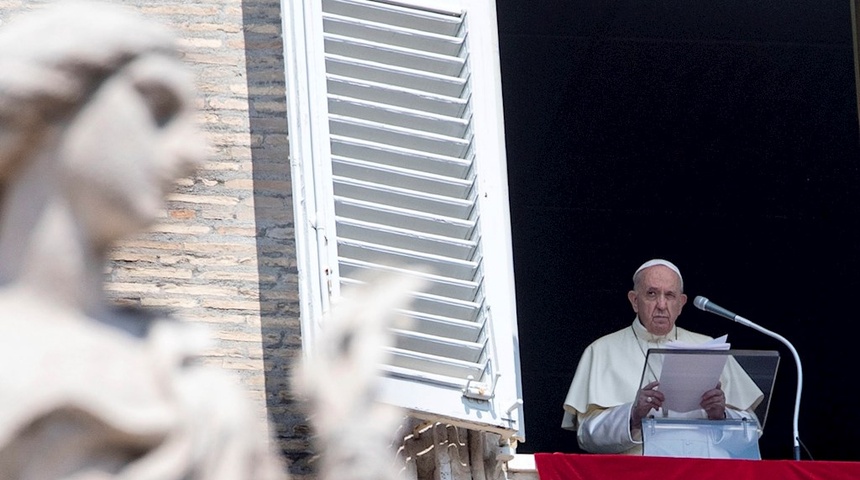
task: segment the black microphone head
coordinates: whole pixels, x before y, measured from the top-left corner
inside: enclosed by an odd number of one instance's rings
[[[693,303],[695,307],[704,310],[706,305],[709,301],[706,297],[700,296],[696,296]]]

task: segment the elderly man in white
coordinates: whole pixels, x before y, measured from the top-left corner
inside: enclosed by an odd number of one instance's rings
[[[577,431],[578,443],[582,449],[595,453],[642,454],[642,419],[653,410],[659,410],[665,398],[656,381],[641,388],[639,384],[648,349],[665,347],[672,340],[696,345],[708,341],[712,338],[675,326],[687,298],[683,291],[683,280],[679,269],[670,261],[655,258],[642,264],[633,274],[633,289],[627,294],[636,316],[631,325],[594,341],[583,353],[568,392],[564,405],[565,414],[562,427]],[[696,414],[709,419],[739,418],[742,412],[751,412],[762,399],[761,391],[735,362],[730,362],[729,375],[721,384],[703,393],[699,410]]]

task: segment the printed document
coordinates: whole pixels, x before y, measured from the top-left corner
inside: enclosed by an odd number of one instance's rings
[[[705,391],[718,387],[717,386],[729,355],[704,353],[698,354],[676,354],[666,353],[659,381],[659,390],[664,393],[665,399],[662,405],[663,409],[684,413],[700,409],[701,398]],[[727,334],[711,341],[701,344],[692,344],[676,341],[667,343],[666,349],[703,350],[729,350],[730,344],[726,342]]]

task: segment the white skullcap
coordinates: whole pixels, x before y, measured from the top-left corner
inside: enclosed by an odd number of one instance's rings
[[[634,282],[637,275],[644,269],[659,265],[664,266],[670,269],[678,275],[681,284],[683,287],[683,280],[682,276],[678,267],[671,262],[663,259],[653,259],[644,263],[634,272],[633,277]]]

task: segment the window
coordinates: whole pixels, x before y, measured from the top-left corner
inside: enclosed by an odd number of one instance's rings
[[[312,341],[321,319],[342,287],[354,283],[368,270],[394,270],[424,277],[429,287],[416,293],[407,314],[415,320],[413,328],[395,330],[396,341],[385,369],[383,400],[408,409],[415,416],[448,421],[523,439],[514,289],[495,12],[492,0],[383,1],[369,0],[284,1],[288,110],[303,332],[306,354],[313,356]]]

